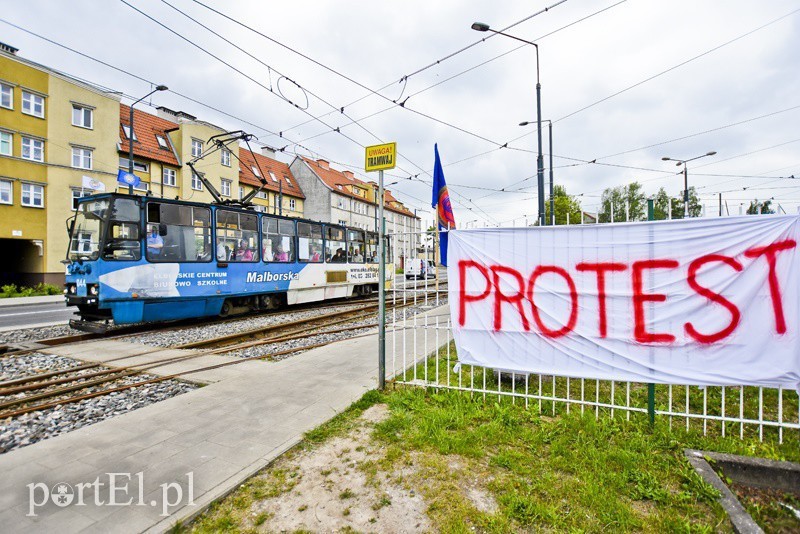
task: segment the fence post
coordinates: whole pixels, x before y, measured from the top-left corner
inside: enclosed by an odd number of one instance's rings
[[[652,383],[648,383],[647,387],[648,397],[648,403],[647,408],[649,421],[651,426],[654,425],[655,419],[655,385]],[[648,209],[647,216],[648,221],[654,221],[654,198],[649,198],[647,202]]]

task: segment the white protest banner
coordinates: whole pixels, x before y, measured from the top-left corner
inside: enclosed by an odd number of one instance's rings
[[[799,387],[800,379],[800,259],[797,244],[800,239],[800,216],[748,216],[740,217],[616,224],[450,231],[448,258],[449,295],[454,336],[460,363],[518,372],[639,382],[708,385],[747,385]]]

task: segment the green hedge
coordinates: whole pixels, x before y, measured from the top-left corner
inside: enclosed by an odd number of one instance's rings
[[[0,286],[0,298],[30,297],[31,296],[57,295],[62,293],[62,288],[49,284],[40,283],[33,287],[18,287],[14,284],[4,285]]]

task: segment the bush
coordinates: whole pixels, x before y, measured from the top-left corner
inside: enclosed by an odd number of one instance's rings
[[[34,287],[18,287],[14,284],[9,284],[0,286],[0,298],[28,297],[31,296],[57,295],[62,293],[62,289],[54,285],[50,284],[39,283]]]
[[[17,288],[15,284],[10,284],[8,285],[3,285],[2,288],[2,293],[6,296],[11,296],[17,293]]]

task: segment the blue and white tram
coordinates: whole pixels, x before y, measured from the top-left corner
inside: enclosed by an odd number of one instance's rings
[[[256,310],[377,292],[379,277],[377,233],[336,225],[261,213],[241,207],[180,201],[112,193],[80,199],[75,218],[69,224],[70,239],[66,272],[66,301],[68,306],[77,306],[80,319],[71,321],[73,327],[94,331],[103,331],[111,319],[116,324],[173,320],[209,316],[225,316]],[[393,280],[392,258],[387,256],[386,284]]]

